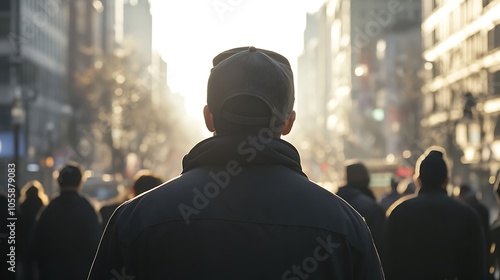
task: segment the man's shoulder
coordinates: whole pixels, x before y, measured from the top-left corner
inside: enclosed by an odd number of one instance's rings
[[[341,187],[336,194],[346,201],[358,211],[362,212],[366,211],[370,211],[382,209],[382,207],[373,199],[359,190],[351,186],[347,186]]]
[[[261,185],[258,178],[240,178],[232,180],[227,186],[217,188],[215,183],[200,184],[204,180],[196,180],[192,173],[183,175],[121,205],[115,214],[119,228],[131,236],[138,234],[142,229],[155,224],[174,222],[184,222],[188,223],[204,220],[218,220],[235,221],[260,224],[315,227],[345,235],[360,236],[366,236],[366,225],[361,217],[343,200],[331,192],[308,180],[303,180],[297,183],[292,181],[277,185]],[[248,179],[249,183],[244,186],[241,182]],[[204,176],[202,171],[198,176]]]
[[[237,196],[239,193],[235,189],[247,189],[248,193],[242,190],[241,194],[262,195],[262,204],[267,200],[272,201],[276,206],[283,205],[283,201],[291,201],[298,204],[305,204],[310,206],[309,210],[314,212],[315,208],[324,212],[327,209],[338,211],[337,215],[342,215],[343,213],[356,214],[343,199],[317,184],[307,179],[297,181],[296,179],[290,184],[285,184],[282,186],[272,185],[264,187],[260,186],[258,176],[252,178],[256,182],[252,182],[242,188],[240,181],[224,183],[222,179],[210,176],[209,172],[198,172],[194,171],[177,177],[147,192],[124,203],[119,207],[121,212],[134,212],[139,213],[143,211],[150,211],[156,205],[178,212],[181,205],[187,201],[193,202],[194,199],[214,201],[227,193]],[[276,196],[276,200],[269,199],[274,195]],[[275,195],[278,189],[279,196]],[[210,181],[204,180],[203,176]]]
[[[401,213],[405,213],[407,211],[413,211],[414,208],[416,208],[420,207],[421,202],[417,194],[409,194],[411,195],[406,195],[401,197],[392,204],[389,208],[386,213],[387,218],[393,218]]]
[[[470,218],[470,216],[475,216],[475,213],[473,209],[464,203],[458,200],[446,195],[441,195],[425,194],[423,195],[414,194],[410,195],[404,196],[396,201],[389,209],[386,216],[406,215],[404,214],[412,213],[416,214],[418,210],[424,210],[428,209],[430,205],[439,205],[439,209],[443,210],[448,209],[447,211],[457,213],[457,214],[462,213],[464,219]]]

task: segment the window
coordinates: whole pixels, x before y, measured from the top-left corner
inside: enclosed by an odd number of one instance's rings
[[[8,35],[10,31],[10,16],[8,12],[1,12],[0,10],[0,37],[4,37]]]
[[[500,95],[500,71],[498,71],[489,75],[489,90],[492,95]]]
[[[32,63],[28,61],[25,61],[22,65],[21,77],[21,81],[22,83],[30,86],[34,86],[36,81],[36,66]]]
[[[500,47],[500,24],[497,24],[494,28],[488,31],[488,51],[494,50],[496,48]]]
[[[495,48],[500,47],[500,24],[497,24],[494,29],[494,39],[493,43]]]
[[[1,1],[0,2],[0,12],[10,12],[10,2],[12,1],[8,0],[3,0]]]
[[[10,75],[10,67],[8,57],[0,57],[0,85],[3,84],[7,84],[9,83]]]
[[[4,0],[0,1],[0,37],[4,37],[5,36],[9,33],[10,29],[10,14],[11,4],[10,6],[11,1],[9,0]]]

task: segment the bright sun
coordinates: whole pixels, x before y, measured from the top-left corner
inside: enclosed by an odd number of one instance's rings
[[[318,9],[323,0],[310,1],[268,0],[220,0],[196,1],[151,0],[153,17],[153,45],[155,49],[159,50],[168,65],[168,83],[172,91],[184,95],[188,113],[198,120],[202,122],[202,109],[206,102],[206,85],[211,66],[211,61],[214,56],[227,49],[242,46],[254,46],[279,52],[288,58],[296,75],[297,58],[303,48],[303,32],[305,27],[306,13]]]

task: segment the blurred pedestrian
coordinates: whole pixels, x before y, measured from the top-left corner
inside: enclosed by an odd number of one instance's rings
[[[38,221],[35,226],[35,232],[33,246],[33,253],[37,265],[40,280],[69,280],[86,279],[89,270],[98,245],[101,229],[98,215],[92,205],[80,192],[82,184],[82,172],[76,164],[67,164],[60,170],[57,180],[60,188],[60,192],[41,213]]]
[[[488,252],[490,249],[491,245],[490,224],[489,226],[490,216],[489,211],[487,207],[479,201],[477,196],[478,194],[467,184],[462,183],[459,188],[458,196],[457,198],[465,203],[469,206],[476,211],[480,218],[481,223],[483,227],[483,231],[485,234],[485,243],[486,248],[484,249]],[[488,253],[487,258],[487,264],[488,268],[493,265],[494,265]],[[487,274],[490,274],[489,269]],[[491,277],[488,279],[492,279]]]
[[[380,205],[385,213],[393,203],[397,201],[401,196],[397,189],[399,183],[395,178],[391,178],[391,182],[390,183],[391,187],[391,191],[384,197],[382,199],[380,203]]]
[[[132,197],[130,189],[124,189],[118,188],[118,195],[103,203],[100,208],[99,211],[102,221],[102,229],[104,230],[111,216],[118,206],[120,205]]]
[[[46,206],[48,205],[48,196],[45,194],[43,186],[39,181],[33,180],[24,185],[20,192],[21,196],[19,200],[20,206],[19,205],[20,215],[20,224],[18,234],[19,245],[18,248],[21,261],[21,274],[20,279],[32,279],[32,272],[34,269],[32,255],[28,253],[28,244],[30,243],[33,237],[33,230],[38,213]]]
[[[471,208],[447,195],[446,188],[449,180],[448,169],[445,159],[444,150],[438,147],[431,147],[418,160],[416,170],[416,179],[420,188],[418,194],[407,196],[399,200],[395,206],[388,212],[387,233],[387,261],[385,266],[387,279],[419,280],[424,279],[486,279],[486,263],[485,240],[482,226],[478,215]]]
[[[24,228],[27,232],[31,232],[35,222],[37,215],[42,208],[48,205],[49,200],[47,195],[45,193],[43,185],[39,181],[33,180],[24,185],[21,191],[21,196],[19,201],[20,205],[19,207],[23,220]]]
[[[491,226],[490,234],[491,242],[491,256],[493,260],[494,265],[494,269],[495,279],[500,279],[500,215],[497,214],[497,216],[495,220]],[[497,173],[496,178],[494,185],[494,192],[497,203],[497,205],[500,205],[500,169]]]
[[[345,168],[346,180],[346,185],[339,188],[337,195],[344,199],[346,201],[365,218],[366,222],[370,229],[376,246],[382,260],[384,259],[384,252],[385,246],[384,242],[385,220],[385,212],[381,206],[377,204],[375,197],[369,187],[370,179],[369,171],[363,163],[355,161],[347,163]]]
[[[301,169],[299,155],[294,147],[279,137],[289,133],[295,121],[293,80],[291,68],[287,59],[277,53],[252,47],[245,47],[226,51],[215,57],[208,83],[207,104],[204,109],[206,126],[215,136],[200,142],[184,157],[182,175],[121,205],[115,212],[109,222],[100,245],[89,279],[111,279],[117,274],[131,279],[300,279],[384,279],[380,264],[369,230],[362,218],[342,200],[309,180]]]
[[[462,184],[459,188],[458,200],[459,199],[464,202],[475,210],[479,216],[481,220],[482,225],[487,237],[488,237],[489,233],[489,224],[490,216],[488,208],[478,200],[476,192],[467,184]]]
[[[132,188],[133,192],[133,197],[140,195],[145,192],[150,190],[160,185],[164,182],[159,176],[154,174],[152,171],[148,170],[140,170],[135,176],[134,184]]]
[[[413,177],[408,177],[403,179],[398,182],[397,189],[398,193],[400,193],[402,197],[408,195],[414,194],[416,191],[416,189]]]
[[[134,183],[131,189],[130,193],[119,194],[115,199],[101,207],[100,212],[103,222],[103,227],[105,227],[111,216],[118,206],[127,200],[143,193],[151,189],[160,185],[164,182],[159,176],[155,175],[152,171],[144,169],[137,172],[134,178]]]

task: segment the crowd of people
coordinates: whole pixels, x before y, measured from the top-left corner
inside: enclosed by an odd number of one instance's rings
[[[77,164],[69,163],[60,168],[58,177],[59,193],[49,201],[40,182],[31,181],[22,188],[18,208],[20,220],[17,279],[33,280],[82,279],[302,279],[385,279],[393,280],[452,279],[494,279],[497,242],[500,242],[500,222],[489,224],[489,211],[481,205],[470,186],[462,185],[458,197],[448,196],[449,173],[445,150],[432,146],[421,156],[415,167],[414,183],[407,190],[415,189],[415,194],[399,193],[396,180],[391,181],[391,190],[379,203],[369,188],[370,174],[362,161],[346,162],[346,183],[335,195],[309,180],[302,171],[298,150],[280,137],[291,132],[295,118],[293,75],[288,60],[278,53],[252,47],[243,47],[225,51],[214,58],[207,89],[207,105],[204,109],[205,125],[215,135],[197,144],[184,158],[182,175],[167,182],[148,171],[138,173],[128,193],[119,197],[97,210],[81,192],[83,177],[81,168]]]
[[[391,191],[384,196],[378,204],[369,187],[369,174],[367,168],[360,162],[348,164],[346,168],[347,184],[336,193],[343,198],[364,217],[372,233],[387,279],[495,279],[495,272],[498,268],[498,262],[495,235],[497,240],[500,236],[494,232],[496,226],[489,226],[489,210],[477,199],[477,195],[468,184],[459,185],[456,197],[448,195],[449,175],[444,150],[438,147],[430,147],[417,163],[415,177],[418,187],[416,193],[398,192],[398,180],[391,180]]]
[[[130,191],[101,206],[98,211],[95,203],[88,197],[81,192],[83,181],[82,169],[75,163],[68,163],[60,169],[57,179],[60,191],[49,201],[42,185],[39,181],[30,181],[21,188],[18,210],[19,227],[17,231],[18,245],[18,260],[16,279],[34,280],[77,279],[86,279],[98,246],[100,238],[108,220],[116,208],[122,203],[163,183],[161,179],[148,170],[142,170],[137,173]]]

